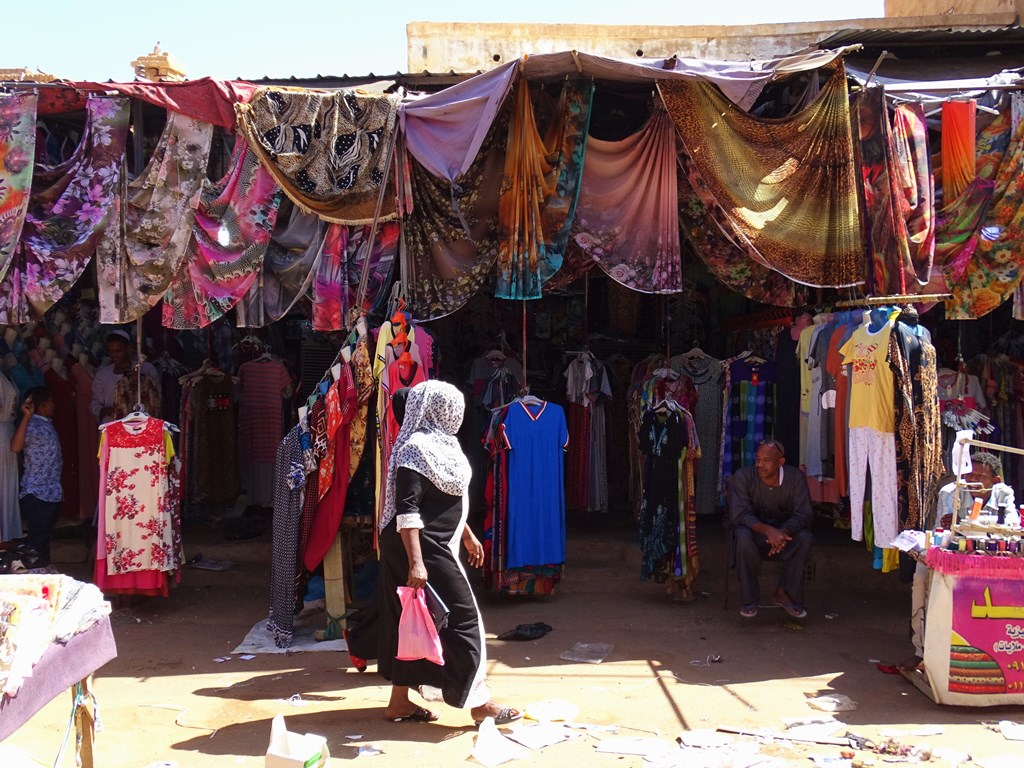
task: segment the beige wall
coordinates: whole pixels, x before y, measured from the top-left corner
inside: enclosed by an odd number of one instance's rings
[[[885,0],[885,16],[890,17],[963,15],[978,14],[1017,13],[1024,4],[1018,0]]]
[[[467,73],[488,69],[526,54],[547,53],[575,50],[617,58],[635,58],[641,50],[644,57],[666,57],[674,55],[691,58],[737,60],[762,59],[795,52],[810,47],[837,31],[855,28],[921,29],[936,25],[936,17],[916,17],[790,23],[749,26],[632,26],[521,24],[480,24],[461,22],[411,22],[407,26],[408,72],[446,72]],[[962,26],[974,29],[999,28],[1016,23],[1016,12],[942,18],[942,26]],[[1013,0],[990,0],[993,5],[1012,5]],[[922,0],[925,5],[933,0]]]

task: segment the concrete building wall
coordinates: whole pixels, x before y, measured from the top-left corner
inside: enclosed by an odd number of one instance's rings
[[[408,72],[449,72],[466,73],[489,69],[528,54],[547,53],[574,50],[617,58],[678,56],[689,58],[732,60],[763,59],[795,52],[811,47],[836,32],[848,29],[919,29],[937,26],[937,17],[909,17],[770,24],[751,26],[633,26],[525,24],[511,23],[482,24],[461,22],[412,22],[407,25]],[[1016,11],[966,16],[946,16],[941,19],[941,26],[961,26],[972,29],[999,28],[1016,23]],[[1012,0],[990,0],[991,4],[1012,4]]]
[[[885,16],[890,17],[935,16],[989,14],[1011,13],[1019,14],[1023,3],[1018,0],[885,0]]]

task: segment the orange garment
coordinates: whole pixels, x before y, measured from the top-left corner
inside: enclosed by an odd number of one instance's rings
[[[942,178],[944,201],[952,201],[960,195],[976,176],[976,104],[974,100],[944,102],[941,114],[941,127]]]

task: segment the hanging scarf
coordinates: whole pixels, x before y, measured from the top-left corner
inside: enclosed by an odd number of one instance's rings
[[[929,282],[935,247],[934,218],[934,190],[927,149],[927,133],[922,104],[901,105],[893,111],[891,122],[883,87],[874,87],[856,94],[852,98],[858,127],[864,210],[870,267],[870,292],[877,295],[905,293]]]
[[[675,151],[675,138],[670,116],[659,106],[640,131],[618,142],[589,138],[573,237],[582,250],[594,259],[602,270],[617,282],[639,292],[657,294],[682,292]]]
[[[6,275],[13,258],[16,246],[21,236],[29,201],[35,153],[37,96],[33,93],[23,93],[0,94],[0,284]]]
[[[381,185],[386,182],[390,170],[386,167],[389,145],[393,142],[399,97],[392,95],[372,95],[348,89],[326,92],[275,88],[260,88],[248,103],[236,106],[238,126],[263,164],[288,196],[302,211],[315,213],[325,220],[345,224],[366,224],[373,220]],[[395,217],[394,194],[384,194],[383,221]]]
[[[724,213],[710,194],[692,160],[684,153],[679,153],[678,158],[680,166],[678,176],[680,227],[689,244],[714,277],[734,291],[751,300],[778,306],[798,306],[806,303],[808,289],[777,272],[766,267],[731,238],[731,229]]]
[[[471,468],[456,435],[462,423],[465,407],[463,394],[451,384],[437,380],[428,380],[412,388],[408,395],[402,425],[392,451],[387,471],[387,481],[384,504],[378,528],[382,531],[396,515],[396,496],[395,481],[398,468],[412,469],[424,476],[440,491],[451,496],[461,496],[467,491],[471,475]]]
[[[434,176],[410,154],[400,153],[400,196],[403,202],[404,256],[402,275],[405,282],[407,307],[413,315],[424,320],[436,319],[459,310],[480,290],[492,273],[497,253],[497,219],[499,191],[507,132],[507,121],[500,119],[495,121],[470,169],[455,183]]]
[[[542,286],[561,266],[578,198],[594,86],[592,82],[564,82],[544,139],[540,134],[528,82],[522,77],[516,87],[514,111],[510,123],[499,207],[499,240],[496,297],[508,299],[540,299]]]
[[[353,309],[358,309],[357,315],[372,309],[387,283],[398,247],[400,225],[396,222],[388,222],[378,229],[371,253],[367,254],[367,244],[371,226],[348,227],[332,224],[328,229],[321,259],[318,263],[313,284],[313,329],[317,331],[338,331],[348,329]],[[358,296],[359,286],[365,262],[368,257],[370,274],[364,296]]]
[[[129,184],[123,204],[117,197],[113,218],[97,248],[97,274],[101,323],[126,324],[145,314],[159,301],[178,266],[191,236],[195,210],[205,180],[213,132],[212,124],[171,112],[150,162],[139,176]]]
[[[236,307],[238,327],[263,327],[284,317],[305,297],[312,285],[322,254],[329,224],[313,214],[305,213],[287,201],[281,205],[290,207],[290,215],[283,227],[281,211],[265,255],[261,273]]]
[[[946,319],[971,319],[983,316],[997,307],[1011,295],[1021,279],[1022,247],[1024,240],[1024,122],[1016,130],[1004,158],[996,179],[993,201],[980,229],[981,236],[960,282],[950,286],[954,297],[946,302]]]
[[[973,99],[966,101],[947,101],[942,104],[941,119],[942,183],[944,200],[956,199],[976,175],[976,103]]]
[[[28,322],[33,314],[40,316],[69,291],[85,269],[94,252],[99,239],[111,218],[123,160],[129,117],[128,99],[97,97],[88,100],[85,130],[78,146],[67,161],[52,167],[36,167],[33,190],[22,235],[20,252],[11,264],[0,288],[0,325]]]
[[[684,147],[728,218],[737,240],[747,240],[766,266],[800,283],[822,287],[845,287],[863,282],[862,247],[845,68],[839,63],[816,99],[806,109],[781,119],[760,119],[743,112],[707,82],[665,81],[659,84],[663,99],[683,141]]]
[[[995,183],[976,176],[958,198],[952,201],[937,214],[937,238],[935,265],[944,276],[943,281],[936,292],[947,292],[948,285],[960,283],[980,238],[980,223],[990,207]]]
[[[895,180],[905,202],[902,208],[908,242],[909,259],[903,263],[908,279],[915,279],[922,286],[928,283],[934,261],[936,240],[935,199],[934,181],[931,173],[927,126],[923,104],[919,103],[897,105],[893,115],[893,141],[897,162],[898,175]]]
[[[238,137],[227,176],[215,183],[206,182],[195,215],[195,224],[180,267],[172,279],[164,298],[162,323],[165,327],[181,329],[203,328],[223,316],[243,297],[259,274],[277,216],[281,193],[273,179],[260,165],[244,139]]]

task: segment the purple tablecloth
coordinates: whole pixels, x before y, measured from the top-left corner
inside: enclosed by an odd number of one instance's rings
[[[110,623],[109,617],[105,617],[87,630],[71,638],[66,645],[54,644],[48,648],[33,669],[31,677],[24,682],[14,697],[0,696],[0,741],[16,731],[37,712],[57,696],[67,691],[76,683],[92,674],[118,655]],[[68,700],[68,713],[72,703]]]

